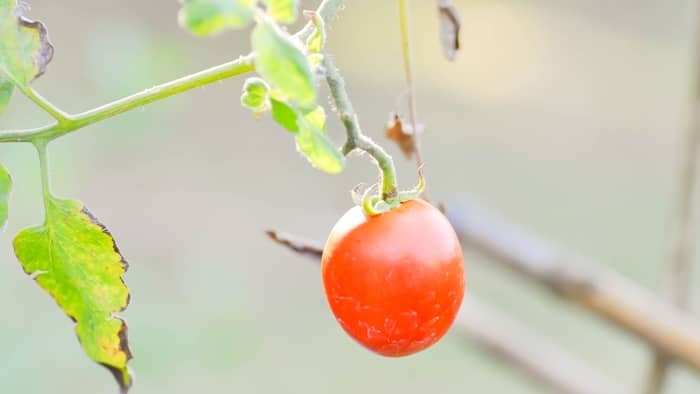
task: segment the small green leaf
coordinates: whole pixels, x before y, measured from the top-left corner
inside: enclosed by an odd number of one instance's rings
[[[0,116],[4,112],[8,105],[14,89],[14,85],[10,82],[8,80],[4,79],[0,75]]]
[[[282,101],[272,98],[270,99],[271,105],[271,110],[273,119],[279,124],[285,128],[289,131],[294,133],[298,132],[297,118],[298,118],[297,112],[292,108]]]
[[[48,39],[46,27],[40,22],[27,19],[23,15],[27,8],[27,4],[22,2],[18,4],[17,0],[0,0],[0,74],[15,85],[27,86],[35,79],[44,73],[48,64],[52,60],[54,50]]]
[[[321,106],[317,106],[311,110],[302,112],[290,106],[283,101],[273,98],[270,99],[273,119],[282,126],[292,133],[297,133],[299,129],[299,119],[302,114],[305,119],[305,121],[313,127],[319,130],[324,130],[325,126],[326,118],[325,110]]]
[[[10,176],[8,172],[4,166],[0,165],[0,228],[3,228],[6,223],[8,215],[8,210],[9,196],[12,188],[12,184]]]
[[[44,225],[25,229],[18,234],[14,241],[15,252],[25,272],[34,277],[36,282],[55,299],[57,303],[76,324],[75,330],[84,350],[90,358],[108,368],[118,381],[123,393],[132,385],[132,379],[127,364],[131,356],[127,341],[127,327],[124,321],[114,314],[126,308],[130,299],[129,291],[122,278],[128,267],[108,230],[78,201],[46,198],[46,217]]]
[[[273,88],[278,89],[293,104],[303,108],[309,108],[316,105],[316,87],[310,63],[303,48],[297,40],[282,30],[268,18],[261,18],[252,35],[252,46],[255,53],[255,65],[257,70],[263,78],[271,84]]]
[[[326,36],[325,23],[321,16],[315,12],[310,12],[308,13],[315,28],[314,32],[307,38],[306,44],[308,48],[311,53],[316,53],[321,52],[325,44],[326,40]]]
[[[228,28],[244,28],[252,21],[254,0],[184,0],[183,6],[180,11],[179,16],[179,21],[182,26],[194,34],[201,36],[208,36],[216,34]]]
[[[268,14],[277,21],[281,23],[288,24],[293,22],[296,20],[298,13],[298,0],[263,0],[263,3],[266,5]]]
[[[243,87],[243,93],[241,97],[241,104],[245,107],[256,112],[261,112],[267,109],[268,105],[269,87],[265,81],[256,77],[251,77],[246,80]]]
[[[345,166],[345,158],[341,151],[338,149],[322,130],[315,128],[307,118],[300,118],[299,125],[299,130],[296,136],[296,141],[298,150],[305,155],[305,156],[313,166],[330,174],[336,174],[341,172]]]
[[[316,129],[321,131],[325,130],[326,119],[326,114],[324,108],[321,106],[317,106],[316,108],[304,114],[305,121],[312,127]]]

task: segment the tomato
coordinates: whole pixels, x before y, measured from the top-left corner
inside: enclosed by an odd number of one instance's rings
[[[461,246],[452,226],[440,211],[423,200],[415,198],[383,214],[368,217],[358,205],[341,217],[332,230],[323,251],[321,273],[326,296],[331,310],[341,327],[355,340],[375,353],[392,357],[405,356],[424,350],[441,339],[451,326],[461,305],[465,290],[465,274]]]

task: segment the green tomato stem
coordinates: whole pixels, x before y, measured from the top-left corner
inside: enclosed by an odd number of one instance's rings
[[[42,96],[31,87],[25,87],[21,86],[20,89],[23,93],[27,97],[46,112],[50,115],[56,120],[58,124],[65,124],[69,122],[69,115],[64,112],[55,106],[49,101]]]
[[[43,201],[46,215],[45,216],[45,222],[48,222],[49,204],[52,198],[50,186],[50,176],[48,162],[47,146],[48,142],[47,140],[38,140],[33,143],[37,151],[40,163],[41,182],[42,186]]]
[[[345,82],[332,62],[330,56],[326,53],[323,62],[326,73],[326,79],[341,120],[345,127],[347,136],[347,140],[342,150],[346,155],[356,149],[360,149],[372,157],[380,170],[381,180],[381,199],[391,207],[395,206],[398,202],[398,190],[395,166],[391,157],[385,150],[362,132],[357,115],[355,113],[345,86]]]
[[[57,122],[40,128],[12,131],[7,131],[0,133],[0,142],[32,142],[40,139],[47,140],[52,140],[92,124],[128,111],[151,103],[195,88],[249,72],[254,69],[252,55],[248,55],[226,63],[162,84],[102,106],[76,115],[67,115],[66,120]]]

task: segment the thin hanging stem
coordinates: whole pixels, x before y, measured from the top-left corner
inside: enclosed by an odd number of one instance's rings
[[[422,155],[419,148],[420,142],[420,133],[418,129],[416,101],[414,88],[412,66],[412,56],[410,38],[410,30],[407,6],[407,0],[398,0],[401,37],[404,69],[407,87],[407,96],[409,115],[409,119],[413,133],[412,146],[418,167],[422,167],[423,163]]]

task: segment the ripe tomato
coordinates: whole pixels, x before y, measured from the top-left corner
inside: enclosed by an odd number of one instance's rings
[[[359,206],[350,209],[337,223],[332,230],[324,249],[322,259],[322,278],[328,303],[339,324],[350,336],[367,348],[381,355],[394,357],[410,355],[425,349],[439,340],[450,328],[461,305],[465,289],[465,276],[461,246],[453,228],[441,212],[423,200],[411,200],[383,214],[368,217]]]

